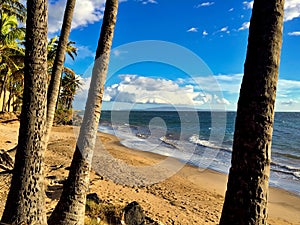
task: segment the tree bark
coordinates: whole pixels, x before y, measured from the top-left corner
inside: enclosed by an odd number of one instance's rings
[[[102,99],[104,90],[104,85],[108,68],[109,59],[118,7],[118,0],[107,0],[105,10],[101,32],[99,40],[92,74],[92,78],[85,110],[83,122],[80,131],[72,161],[68,178],[64,186],[63,192],[57,205],[48,221],[48,225],[76,225],[84,225],[84,219],[86,196],[89,184],[89,176],[91,164],[96,138],[102,103]]]
[[[47,0],[27,0],[27,9],[28,11],[26,25],[26,39],[25,62],[25,78],[23,100],[19,131],[18,146],[15,158],[15,162],[11,184],[2,218],[2,222],[16,224],[29,224],[42,225],[46,224],[46,216],[44,202],[45,196],[43,170],[43,162],[44,152],[46,147],[44,138],[45,130],[47,86]]]
[[[2,108],[2,112],[5,112],[6,110],[6,92],[7,84],[8,76],[8,72],[6,72],[4,79],[2,93],[3,91],[3,97]]]
[[[224,205],[220,222],[220,225],[232,225],[267,224],[268,183],[270,172],[271,149],[274,115],[274,109],[278,76],[278,72],[280,61],[280,55],[282,43],[283,18],[284,10],[284,0],[254,0],[253,10],[250,24],[247,54],[244,69],[244,73],[238,105],[233,146],[232,159]]]
[[[60,36],[57,48],[56,56],[54,62],[52,70],[51,78],[48,90],[48,94],[47,98],[48,102],[47,108],[47,112],[46,135],[46,143],[48,142],[49,136],[53,123],[55,113],[56,105],[58,99],[61,80],[61,75],[63,70],[65,58],[65,53],[67,48],[68,40],[70,32],[74,9],[75,8],[76,0],[67,0],[62,27]]]

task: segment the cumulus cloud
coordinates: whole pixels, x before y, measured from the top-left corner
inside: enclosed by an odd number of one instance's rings
[[[197,5],[196,8],[205,7],[211,6],[215,4],[215,2],[204,2],[202,3]]]
[[[87,26],[88,24],[92,24],[99,21],[103,18],[106,0],[81,0],[77,1],[75,6],[72,24],[72,29],[74,29]],[[59,0],[55,1],[49,1],[48,10],[49,10],[48,21],[48,29],[49,33],[53,33],[58,32],[61,28],[66,2],[66,0]],[[120,0],[119,3],[125,2],[128,0]],[[153,0],[149,0],[145,2],[157,2]]]
[[[285,11],[284,20],[287,21],[292,20],[292,19],[300,17],[300,0],[286,0],[285,3]]]
[[[105,0],[80,0],[82,1],[77,1],[75,6],[73,20],[72,25],[72,29],[89,25],[87,24],[92,24],[102,19],[103,17],[104,8],[105,4]],[[50,1],[49,4],[49,26],[48,24],[49,33],[54,33],[60,30],[63,18],[65,8],[66,0],[59,0],[57,1]]]
[[[288,35],[291,36],[300,36],[300,31],[296,31],[292,32],[289,32]]]
[[[208,33],[205,29],[202,33],[203,36],[207,36],[208,34]]]
[[[157,79],[153,78],[146,77],[134,75],[120,75],[121,82],[107,87],[105,89],[104,99],[111,101],[123,102],[138,103],[167,104],[185,104],[190,105],[194,104],[194,99],[198,93],[194,93],[193,88],[191,85],[181,87],[176,83],[170,80],[158,78]],[[179,95],[183,97],[178,98]]]
[[[212,106],[225,106],[234,110],[238,97],[242,80],[243,74],[219,75],[205,77],[201,76],[188,79],[179,78],[174,81],[162,78],[154,78],[128,74],[119,76],[120,82],[105,87],[103,102],[110,103],[117,102],[127,104],[162,104],[192,106],[206,108]],[[277,110],[299,110],[300,105],[300,81],[293,80],[279,79],[278,84],[276,106]],[[85,104],[90,83],[90,78],[83,78],[81,81],[82,85],[75,97],[74,108],[79,109],[83,109]]]
[[[240,28],[238,29],[239,31],[249,29],[250,23],[251,22],[244,22]]]
[[[219,105],[229,105],[230,103],[227,99],[212,92],[206,92],[202,90],[196,90],[195,84],[187,83],[182,78],[175,81],[161,78],[154,78],[128,74],[127,74],[125,75],[120,75],[119,77],[121,81],[118,83],[106,86],[103,98],[103,101],[108,102],[114,102],[129,103],[133,104],[137,103],[144,104],[161,104],[176,105],[195,106],[212,105],[210,104]],[[83,84],[75,98],[76,105],[78,109],[78,102],[85,102],[87,97],[88,88],[90,83],[90,77],[82,80]]]
[[[285,12],[284,17],[284,21],[289,21],[294,19],[300,17],[300,0],[286,0],[285,3],[284,8]],[[247,2],[246,0],[243,4],[245,9],[252,9],[253,7],[253,1]]]
[[[189,29],[188,28],[187,32],[198,32],[198,28],[193,27]]]

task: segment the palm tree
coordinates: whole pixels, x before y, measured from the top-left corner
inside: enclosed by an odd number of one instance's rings
[[[73,54],[70,53],[73,51],[68,50],[68,45],[70,48],[70,42],[68,42],[69,34],[70,34],[71,26],[76,0],[67,0],[62,27],[60,37],[58,42],[56,54],[52,70],[47,99],[48,100],[47,107],[47,112],[46,135],[46,140],[48,140],[50,131],[52,126],[56,107],[58,98],[61,80],[61,75],[64,67],[65,55],[66,50],[69,55],[74,59]],[[71,42],[72,44],[75,42]],[[75,52],[76,55],[76,49]]]
[[[244,74],[238,104],[232,156],[232,165],[230,170],[225,199],[220,224],[221,225],[267,224],[268,179],[270,174],[271,146],[274,116],[274,108],[276,93],[276,89],[278,78],[278,70],[280,62],[280,54],[282,42],[283,19],[284,9],[284,0],[254,0],[254,4],[250,24],[247,54],[244,69]]]
[[[0,12],[4,13],[10,16],[12,15],[16,17],[20,22],[25,22],[26,16],[26,7],[18,0],[0,0]]]
[[[51,78],[51,74],[53,73],[54,63],[57,53],[59,50],[58,44],[59,42],[58,37],[54,37],[49,40],[47,48],[48,52],[47,58],[48,62],[48,71],[50,75],[50,80]],[[72,41],[68,41],[67,44],[65,52],[65,54],[67,54],[74,60],[75,60],[75,56],[77,56],[77,48],[74,46],[76,43]],[[65,68],[64,66],[63,69]],[[69,67],[68,69],[70,69]]]
[[[72,107],[72,103],[74,99],[76,92],[80,86],[81,85],[80,81],[80,77],[76,75],[73,71],[70,71],[66,69],[64,71],[64,75],[62,79],[62,83],[60,96],[59,99],[61,106],[65,109],[70,110]]]
[[[0,89],[0,96],[3,96],[2,111],[3,111],[7,110],[6,109],[7,98],[6,97],[7,90],[11,89],[10,83],[11,85],[12,83],[11,81],[15,79],[14,76],[17,76],[22,70],[23,72],[24,60],[24,50],[20,48],[17,46],[9,45],[11,46],[0,46],[0,51],[1,55],[0,60],[0,80],[1,84]]]
[[[0,97],[3,93],[3,98],[2,111],[6,111],[6,91],[8,87],[8,82],[11,78],[11,76],[19,70],[23,69],[24,49],[19,46],[19,41],[24,39],[25,32],[25,28],[18,28],[18,22],[15,16],[13,15],[10,16],[2,12],[0,14],[0,80],[1,82]]]
[[[89,174],[91,166],[91,160],[96,139],[101,109],[104,85],[108,68],[109,59],[118,7],[118,0],[107,0],[105,10],[104,17],[93,69],[91,84],[89,91],[83,122],[80,131],[72,161],[68,178],[65,184],[59,201],[48,221],[48,225],[58,225],[62,224],[66,225],[73,224],[84,225],[84,218],[86,198],[86,194],[88,190],[89,182]]]
[[[15,157],[15,162],[11,184],[2,218],[2,222],[7,223],[20,224],[22,223],[27,224],[46,225],[46,217],[44,201],[45,197],[43,170],[43,157],[46,146],[44,138],[46,115],[47,89],[47,1],[45,0],[27,0],[27,13],[26,30],[25,71],[25,78],[23,100],[22,110],[20,120],[19,134],[17,151]]]

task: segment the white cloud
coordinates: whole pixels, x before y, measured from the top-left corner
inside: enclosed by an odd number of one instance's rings
[[[285,11],[284,20],[287,21],[292,20],[292,19],[300,17],[300,0],[286,0],[285,3]]]
[[[300,81],[292,80],[280,79],[278,83],[278,91],[281,92],[287,92],[293,90],[297,91],[296,90],[300,92]]]
[[[155,0],[140,0],[138,1],[145,5],[150,4],[157,4],[159,3]]]
[[[228,109],[235,110],[238,98],[243,75],[244,74],[236,74],[232,75],[219,75],[204,77],[200,76],[189,79],[185,79],[179,78],[175,81],[169,80],[162,78],[154,78],[135,75],[120,75],[120,82],[105,87],[103,101],[108,103],[121,102],[129,104],[143,103],[158,104],[166,104],[192,106],[206,108],[212,105],[220,105],[228,107]],[[278,82],[278,86],[276,104],[276,110],[300,110],[300,81],[281,79]],[[81,90],[76,94],[74,104],[76,109],[82,109],[84,108],[90,83],[90,78],[83,78],[82,83]]]
[[[93,57],[94,59],[95,55],[95,52],[91,51],[88,46],[79,46],[81,45],[77,46],[78,50],[77,51],[77,57],[75,58],[79,59],[83,59],[89,57]]]
[[[193,27],[189,29],[188,28],[187,32],[198,32],[198,28]]]
[[[104,97],[105,100],[121,102],[139,103],[168,104],[177,104],[181,105],[185,104],[190,105],[194,104],[194,99],[198,93],[193,92],[193,87],[189,85],[181,87],[176,83],[170,80],[163,79],[159,78],[152,78],[134,75],[120,75],[121,82],[105,88],[105,92]],[[178,95],[183,96],[178,99]]]
[[[236,94],[239,93],[241,83],[243,75],[244,74],[236,74],[234,75],[218,75],[205,77],[201,76],[193,78],[194,82],[196,82],[203,91],[205,91],[210,92],[208,91],[217,92],[225,92],[232,93]]]
[[[128,74],[118,76],[122,80],[118,83],[105,87],[105,93],[104,91],[103,101],[108,102],[138,103],[143,104],[169,104],[174,105],[197,106],[203,106],[205,105],[209,107],[210,104],[221,105],[228,105],[231,103],[222,96],[220,96],[211,92],[205,92],[202,90],[196,90],[195,84],[185,83],[186,79],[179,79],[175,81],[159,78],[154,78]],[[83,108],[83,104],[86,100],[90,82],[90,78],[86,78],[81,80],[83,84],[80,91],[75,95],[75,101],[76,109]],[[82,107],[79,107],[79,102],[81,102]]]
[[[113,49],[112,51],[112,55],[116,57],[119,57],[124,54],[129,53],[126,51],[121,51],[117,49]]]
[[[204,7],[208,7],[213,5],[216,3],[214,2],[204,2],[202,3],[197,5],[196,8]]]
[[[227,11],[231,12],[234,11],[234,8],[231,8]]]
[[[220,32],[227,32],[228,30],[228,26],[222,28],[221,27]]]
[[[208,33],[205,29],[202,34],[203,36],[207,36],[208,34]]]
[[[251,22],[244,22],[240,28],[238,29],[239,31],[249,29],[250,23]]]
[[[224,98],[220,98],[216,95],[214,95],[214,99],[215,99],[217,103],[226,105],[230,105],[230,102],[226,99]]]
[[[296,31],[292,32],[289,32],[288,35],[291,36],[300,36],[300,31]]]
[[[290,99],[286,101],[281,101],[280,104],[285,105],[291,106],[292,105],[298,102],[293,99]]]
[[[294,19],[300,17],[300,0],[286,0],[285,3],[284,8],[285,12],[284,17],[284,21],[289,21]],[[245,9],[252,9],[253,7],[253,1],[247,2],[246,0],[243,4]]]
[[[77,92],[74,98],[73,104],[73,108],[77,110],[81,110],[85,108],[85,106],[88,94],[89,86],[90,88],[91,77],[87,78],[81,78],[80,80],[81,84],[80,88]]]
[[[81,0],[76,2],[73,18],[72,25],[72,29],[74,29],[87,26],[88,24],[92,24],[99,21],[103,18],[106,0]],[[58,32],[61,28],[66,2],[66,0],[59,0],[55,1],[49,1],[48,8],[49,13],[48,18],[48,29],[49,33],[53,33]],[[119,3],[125,2],[128,0],[119,0]],[[157,2],[154,0],[149,0],[146,2]]]
[[[73,18],[72,27],[72,29],[76,29],[75,28],[87,26],[88,24],[92,24],[102,19],[104,10],[105,0],[82,0],[76,2]],[[48,24],[49,33],[54,33],[60,30],[64,13],[66,1],[64,0],[60,0],[53,2],[49,1],[49,26]]]
[[[244,1],[243,4],[245,9],[252,9],[253,7],[253,5],[254,1],[249,1],[251,2]]]

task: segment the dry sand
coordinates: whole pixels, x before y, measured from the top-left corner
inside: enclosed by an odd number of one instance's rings
[[[148,216],[165,224],[218,224],[225,192],[227,179],[226,175],[210,170],[202,170],[188,165],[184,165],[176,160],[147,152],[138,151],[122,146],[116,137],[106,134],[99,134],[93,165],[93,169],[91,173],[90,192],[96,192],[101,199],[118,204],[124,204],[134,201],[139,202]],[[47,210],[50,212],[57,202],[62,186],[62,182],[68,174],[67,168],[70,163],[76,140],[73,127],[69,126],[60,126],[53,129],[45,160],[46,166],[45,170],[47,190]],[[271,188],[269,202],[269,224],[273,225],[290,224],[300,225],[300,197],[279,189]],[[7,123],[0,123],[0,149],[8,150],[17,144],[18,122],[14,121]],[[9,175],[0,175],[0,216],[2,213],[8,188]]]

